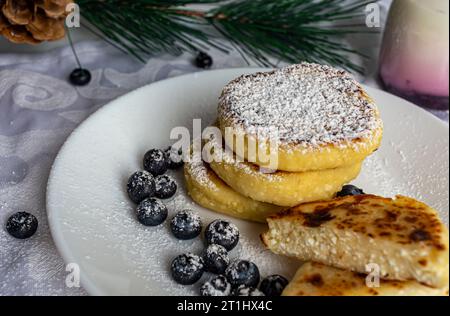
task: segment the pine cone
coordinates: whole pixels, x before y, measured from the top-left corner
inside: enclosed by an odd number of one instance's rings
[[[64,37],[65,33],[64,25],[65,21],[67,4],[72,3],[74,0],[0,0],[0,35],[2,35],[10,41],[16,43],[23,43],[36,44],[45,41],[49,41],[58,40]]]

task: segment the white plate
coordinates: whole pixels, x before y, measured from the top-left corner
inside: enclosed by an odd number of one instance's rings
[[[230,80],[244,73],[254,72],[258,69],[232,69],[197,73],[163,81],[144,87],[112,102],[94,114],[78,127],[65,143],[54,163],[47,188],[47,210],[53,238],[66,263],[76,263],[80,266],[82,286],[92,295],[197,295],[198,286],[180,286],[171,280],[168,267],[172,258],[187,251],[200,252],[203,248],[200,237],[193,241],[178,241],[172,237],[168,229],[168,222],[157,228],[144,227],[137,222],[134,215],[134,206],[127,198],[125,187],[128,176],[141,167],[141,158],[148,148],[163,148],[170,144],[169,133],[174,126],[191,127],[193,118],[201,118],[206,124],[215,118],[217,99],[222,87]],[[447,125],[421,109],[401,99],[378,90],[368,88],[368,92],[378,103],[385,125],[385,134],[382,147],[366,162],[362,173],[355,183],[371,193],[387,196],[402,194],[422,200],[437,208],[448,226],[449,197],[449,131]],[[258,236],[265,226],[232,219],[240,228],[242,239],[232,256],[250,259],[259,266],[262,276],[279,272],[290,278],[299,264],[294,260],[275,256],[261,246]],[[170,216],[177,210],[188,208],[198,210],[205,224],[214,219],[227,217],[196,206],[186,195],[181,171],[174,174],[178,178],[179,188],[177,196],[168,203]]]

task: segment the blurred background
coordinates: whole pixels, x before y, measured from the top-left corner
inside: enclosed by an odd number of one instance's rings
[[[131,5],[120,5],[127,2],[116,0],[106,2],[79,0],[83,24],[82,28],[70,28],[70,34],[81,62],[89,70],[108,67],[119,67],[121,71],[129,73],[152,63],[155,57],[173,61],[180,60],[190,61],[199,68],[216,68],[248,66],[276,66],[303,61],[309,61],[330,64],[353,72],[361,82],[387,90],[419,105],[448,120],[448,19],[449,2],[445,0],[381,0],[377,1],[349,0],[327,2],[328,7],[314,7],[310,13],[302,15],[299,11],[312,8],[314,1],[296,0],[285,0],[286,6],[282,7],[279,2],[267,1],[223,1],[218,4],[213,0],[181,1],[152,1],[158,5],[190,3],[187,7],[192,12],[175,9],[167,12],[142,9],[138,1]],[[63,29],[39,39],[39,44],[18,44],[18,42],[30,42],[30,38],[17,38],[10,41],[0,35],[0,67],[12,69],[22,58],[60,54],[58,60],[68,65],[76,61],[69,47],[69,40]],[[10,21],[25,24],[20,13],[21,4],[37,2],[30,0],[1,0],[0,6],[10,9]],[[80,65],[74,64],[72,68],[64,67],[48,69],[52,75],[58,78],[66,77]],[[205,23],[216,37],[212,40],[204,38],[205,34],[193,34],[206,27],[198,24]],[[245,23],[245,18],[267,28],[253,28]],[[63,5],[73,1],[69,0],[50,0],[45,2]],[[93,51],[104,54],[100,61],[90,58]],[[180,22],[193,28],[186,30],[173,22]],[[119,59],[117,46],[127,53]],[[374,17],[367,17],[372,13],[371,4],[377,7]],[[52,29],[46,24],[51,16],[38,27]],[[196,60],[198,52],[205,52],[200,61]],[[325,40],[332,40],[332,44],[325,44]],[[27,25],[17,27],[30,29]],[[225,47],[229,54],[221,51]],[[210,11],[220,7],[218,12]],[[83,77],[80,82],[90,79]],[[339,6],[346,8],[338,11]],[[374,24],[368,27],[368,21]],[[325,32],[322,37],[316,35]]]

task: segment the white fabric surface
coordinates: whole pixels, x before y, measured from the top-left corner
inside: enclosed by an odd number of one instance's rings
[[[67,76],[75,66],[73,55],[68,47],[37,55],[0,54],[0,227],[0,295],[87,295],[82,288],[67,288],[65,284],[66,272],[64,263],[57,252],[49,232],[45,208],[45,189],[50,167],[60,147],[72,130],[90,114],[109,101],[133,89],[155,81],[199,70],[192,65],[191,56],[151,58],[147,64],[143,65],[126,56],[102,42],[85,42],[77,44],[77,50],[85,67],[91,70],[93,76],[91,84],[85,87],[77,88],[68,83]],[[26,211],[35,215],[39,221],[39,227],[36,235],[27,240],[17,240],[8,235],[3,228],[9,215],[18,211]],[[373,57],[366,61],[367,75],[360,79],[368,84],[376,86],[375,74],[380,35],[360,35],[351,37],[352,45]],[[233,53],[229,56],[212,52],[214,59],[214,68],[238,67],[247,66],[239,55]],[[389,0],[383,2],[383,17]]]
[[[0,295],[82,295],[87,294],[81,289],[65,287],[66,272],[64,264],[54,246],[48,227],[45,208],[45,192],[49,171],[58,150],[72,130],[90,114],[109,101],[131,90],[155,81],[199,70],[191,64],[190,56],[153,58],[145,65],[139,63],[101,42],[78,43],[77,50],[85,66],[91,70],[93,76],[91,84],[78,88],[68,84],[67,76],[75,66],[70,47],[39,55],[0,55],[0,226]],[[16,211],[27,211],[38,217],[39,227],[36,235],[27,240],[17,240],[8,235],[4,228],[7,218]],[[246,66],[238,55],[216,56],[215,67],[222,68]]]

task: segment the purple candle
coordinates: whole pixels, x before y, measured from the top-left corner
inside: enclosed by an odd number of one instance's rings
[[[422,106],[437,109],[448,109],[449,105],[449,0],[394,0],[391,7],[383,41],[380,58],[380,76],[387,90],[408,99]]]

